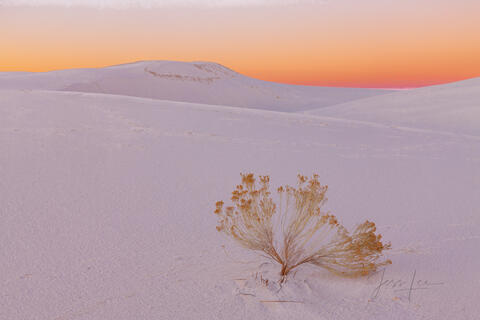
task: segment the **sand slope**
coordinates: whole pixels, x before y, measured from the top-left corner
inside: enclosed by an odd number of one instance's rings
[[[478,137],[408,128],[393,128],[388,124],[374,123],[238,108],[153,100],[113,95],[27,90],[1,90],[0,96],[0,319],[110,319],[121,320],[146,319],[476,319],[480,311],[479,253],[480,237],[480,141]],[[240,248],[215,230],[214,201],[229,198],[229,192],[239,181],[239,172],[271,174],[273,186],[294,182],[297,173],[319,173],[322,182],[329,185],[329,201],[324,209],[334,212],[348,228],[367,219],[375,221],[384,237],[392,242],[393,249],[387,255],[394,262],[385,272],[380,288],[382,273],[359,279],[344,279],[314,268],[303,267],[280,291],[276,285],[264,286],[257,275],[273,279],[278,269]]]
[[[356,100],[322,109],[306,111],[310,114],[368,121],[397,126],[403,126],[445,131],[475,135],[480,135],[480,78],[466,80],[448,84],[401,91],[379,96]]]

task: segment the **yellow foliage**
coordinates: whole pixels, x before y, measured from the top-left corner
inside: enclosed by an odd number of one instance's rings
[[[285,186],[277,189],[280,201],[278,207],[272,199],[269,189],[270,176],[260,176],[258,183],[253,174],[242,174],[242,183],[236,187],[231,196],[232,206],[224,207],[224,201],[217,201],[215,212],[220,218],[217,230],[223,232],[233,238],[245,248],[262,252],[281,265],[281,275],[284,280],[291,270],[303,264],[310,264],[321,267],[344,276],[355,276],[366,275],[380,267],[391,263],[391,260],[382,260],[382,251],[390,248],[390,244],[381,243],[381,235],[375,234],[376,228],[373,222],[368,221],[358,225],[351,234],[340,224],[335,216],[327,213],[322,213],[320,209],[326,200],[327,186],[321,186],[317,174],[310,178],[299,175],[297,187]]]

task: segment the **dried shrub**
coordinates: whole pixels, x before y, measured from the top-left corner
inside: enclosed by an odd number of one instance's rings
[[[353,232],[348,232],[333,215],[321,212],[320,208],[326,201],[327,186],[322,186],[316,174],[310,179],[299,174],[297,187],[286,186],[278,188],[279,198],[279,205],[275,205],[269,190],[269,176],[260,176],[257,182],[253,174],[242,174],[242,183],[235,188],[231,196],[232,205],[225,207],[223,201],[217,202],[215,213],[220,218],[217,230],[233,238],[245,248],[263,253],[268,257],[280,264],[282,280],[295,268],[303,264],[309,264],[321,267],[343,276],[355,276],[366,275],[374,271],[379,267],[391,263],[391,261],[382,259],[382,251],[390,248],[390,244],[381,243],[381,235],[375,234],[376,228],[373,222],[367,221],[357,226]]]

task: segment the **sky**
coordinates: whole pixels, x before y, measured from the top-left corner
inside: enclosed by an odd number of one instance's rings
[[[407,88],[450,82],[480,76],[480,0],[217,0],[0,0],[0,71],[46,71],[71,68],[98,67],[143,60],[214,61],[246,75],[265,80],[295,84],[352,87]]]

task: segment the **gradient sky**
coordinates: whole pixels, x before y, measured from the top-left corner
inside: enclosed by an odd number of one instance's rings
[[[83,67],[97,67],[141,60],[214,61],[225,65],[243,74],[266,80],[298,84],[367,87],[413,87],[448,82],[480,76],[480,0],[307,0],[303,1],[287,0],[163,0],[72,0],[0,0],[0,71],[39,71]]]

